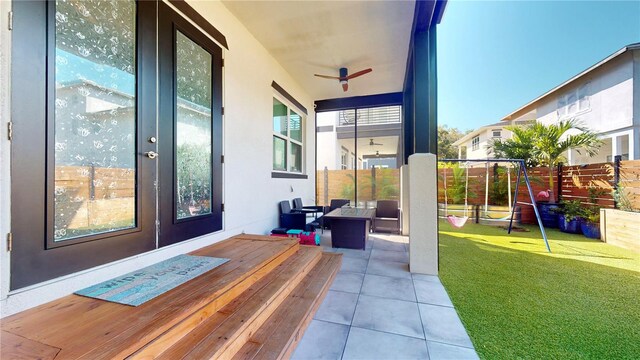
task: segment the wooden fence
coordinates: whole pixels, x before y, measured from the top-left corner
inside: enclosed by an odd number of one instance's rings
[[[135,170],[123,168],[105,168],[86,166],[56,166],[55,170],[56,188],[56,228],[60,229],[73,230],[99,228],[107,228],[112,225],[132,222],[135,217]]]
[[[602,208],[619,208],[625,206],[640,210],[640,160],[630,161],[622,161],[618,159],[614,162],[572,166],[560,166],[553,169],[555,200],[576,200],[585,205],[596,205]],[[488,171],[485,167],[477,168],[469,168],[468,204],[484,205],[487,192],[487,173],[489,175],[488,203],[496,205],[507,204],[504,196],[497,199],[496,193],[493,189],[494,183],[498,181],[506,182],[507,175],[506,170],[498,171],[491,165]],[[458,171],[458,177],[454,176],[454,170],[450,168],[444,169],[440,168],[438,176],[439,186],[439,202],[444,202],[444,179],[446,175],[449,203],[463,203],[464,198],[460,188],[456,196],[456,185],[460,185],[464,180],[464,169]],[[548,190],[549,170],[545,167],[527,169],[531,182],[533,192],[538,202],[537,194],[541,191]],[[521,204],[522,208],[522,223],[535,223],[535,215],[531,206]],[[523,180],[520,185],[518,197],[519,202],[530,203],[529,194]],[[510,176],[512,194],[515,190],[517,170],[511,169]],[[614,191],[617,187],[620,195],[614,200]]]
[[[357,191],[358,202],[363,202],[375,200],[388,199],[399,200],[400,188],[400,176],[399,169],[377,169],[355,170],[317,170],[316,202],[319,205],[328,206],[331,200],[341,198],[354,200],[355,192],[354,184],[357,172],[357,180],[358,184]]]

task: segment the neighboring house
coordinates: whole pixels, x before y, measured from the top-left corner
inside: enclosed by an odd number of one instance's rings
[[[504,117],[504,123],[528,118],[532,112],[538,121],[544,124],[556,123],[560,120],[575,118],[583,125],[598,133],[604,144],[596,156],[590,157],[573,150],[566,155],[570,165],[611,161],[618,154],[624,159],[635,160],[640,159],[640,42],[623,48]]]
[[[279,225],[278,202],[299,197],[308,205],[314,202],[316,194],[316,158],[337,169],[407,165],[409,155],[436,152],[436,26],[442,18],[446,1],[308,2],[178,1],[95,1],[69,0],[65,1],[0,1],[0,164],[0,304],[2,317],[60,298],[82,288],[209,245],[241,233],[265,234]],[[316,117],[325,112],[342,112],[343,116],[329,120],[335,140],[354,129],[358,148],[342,144],[316,149]],[[397,117],[390,123],[364,123],[356,130],[347,113],[392,106]],[[372,73],[349,81],[349,91],[344,93],[339,81],[316,78],[314,74],[338,75],[341,66],[352,72],[372,67]],[[437,217],[417,217],[434,230]],[[437,238],[434,234],[432,256],[437,264]]]
[[[506,122],[503,121],[498,123],[483,126],[465,135],[460,139],[452,144],[458,148],[458,159],[496,159],[490,147],[491,142],[497,140],[505,140],[512,137],[512,132],[506,128],[511,125],[520,126],[530,124],[535,120],[531,118],[532,114],[528,114],[528,116],[524,116],[520,119],[516,121]],[[480,164],[475,164],[471,166],[484,166]]]

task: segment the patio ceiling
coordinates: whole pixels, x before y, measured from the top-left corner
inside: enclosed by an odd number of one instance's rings
[[[224,5],[239,19],[256,38],[315,100],[376,94],[402,91],[414,11],[415,1],[232,1],[223,1]],[[349,82],[349,92],[343,92],[337,81],[316,78],[313,74],[337,75],[340,67],[347,67],[350,73],[371,67],[373,72]]]

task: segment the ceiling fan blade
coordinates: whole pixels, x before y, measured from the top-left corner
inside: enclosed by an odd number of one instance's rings
[[[372,68],[367,68],[369,69],[362,70],[355,73],[351,74],[344,78],[348,80],[351,79],[361,76],[368,73],[372,71]]]
[[[340,77],[324,75],[316,74],[314,74],[314,76],[327,79],[339,80],[341,79]]]
[[[346,92],[347,92],[348,88],[348,84],[347,82],[343,82],[342,85],[343,91]]]

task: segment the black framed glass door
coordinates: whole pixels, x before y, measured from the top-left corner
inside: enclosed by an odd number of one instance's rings
[[[15,289],[150,250],[155,248],[155,195],[156,161],[145,155],[156,151],[156,145],[145,140],[155,134],[155,100],[156,2],[77,0],[73,1],[13,1],[14,18],[12,64],[12,117],[14,132],[12,143],[12,220],[13,248],[11,255],[11,288]]]
[[[164,246],[222,229],[222,50],[207,36],[165,4],[160,3],[159,35],[162,40],[159,49],[159,91],[160,96],[159,137],[160,167],[159,180],[160,246]]]

